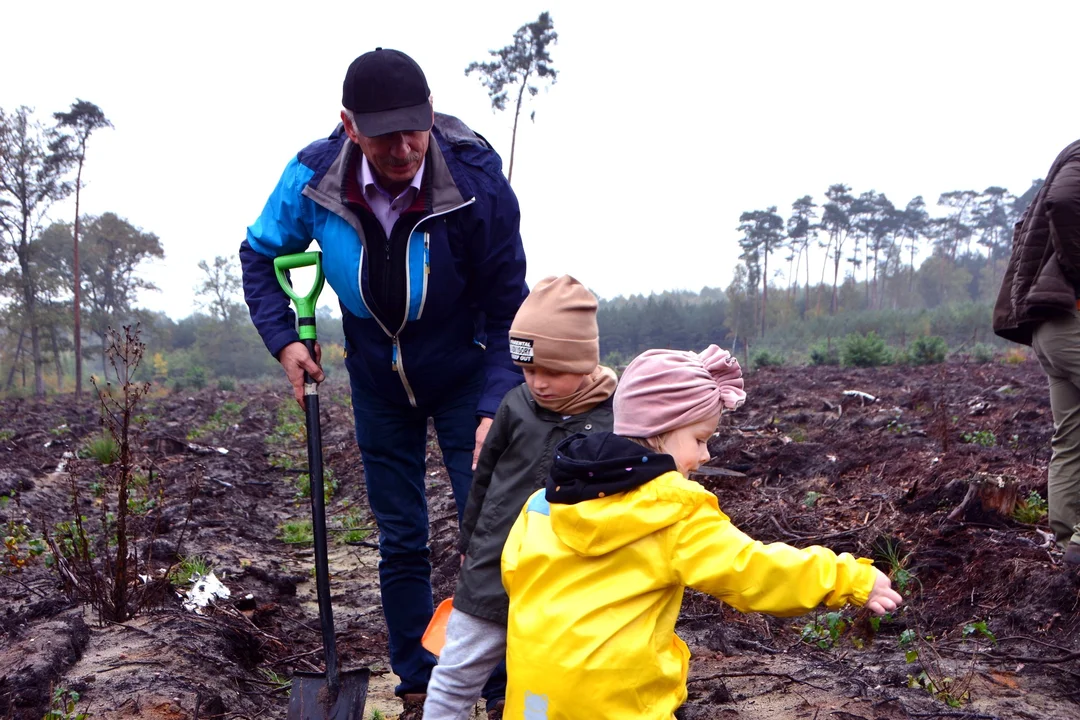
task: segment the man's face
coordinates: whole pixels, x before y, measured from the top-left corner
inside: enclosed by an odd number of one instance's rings
[[[430,131],[397,132],[371,137],[361,135],[347,118],[343,118],[347,134],[353,142],[357,143],[366,157],[373,171],[387,190],[394,191],[401,190],[410,183],[418,171],[426,153],[430,139]]]

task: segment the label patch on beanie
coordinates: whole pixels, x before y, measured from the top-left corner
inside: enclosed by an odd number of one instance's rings
[[[532,364],[534,360],[533,339],[517,338],[511,336],[509,339],[509,347],[512,361],[526,364]]]

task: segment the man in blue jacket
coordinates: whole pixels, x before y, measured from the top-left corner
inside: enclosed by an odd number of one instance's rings
[[[389,637],[391,667],[401,680],[395,691],[412,705],[421,702],[435,658],[419,644],[432,612],[425,476],[427,420],[432,417],[461,520],[476,458],[503,395],[524,379],[509,356],[508,329],[527,291],[517,200],[502,172],[500,159],[486,140],[452,117],[434,113],[424,72],[402,52],[380,48],[356,58],[344,80],[342,122],[328,138],[312,143],[294,156],[240,248],[245,297],[253,320],[268,349],[280,362],[302,404],[304,370],[321,382],[323,373],[298,340],[293,312],[273,273],[273,257],[305,251],[313,239],[320,245],[325,276],[340,299],[358,445],[361,451],[369,501],[380,532],[380,584]]]

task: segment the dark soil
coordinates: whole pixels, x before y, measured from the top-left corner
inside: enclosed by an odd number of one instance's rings
[[[1044,523],[1022,524],[999,510],[1037,490],[1044,498],[1052,422],[1044,376],[1031,360],[1018,365],[963,364],[887,369],[772,368],[747,377],[748,404],[724,417],[712,447],[714,459],[699,477],[738,526],[761,541],[816,544],[871,557],[888,573],[901,565],[905,607],[876,627],[856,609],[791,618],[743,615],[706,596],[688,591],[678,629],[693,651],[686,719],[715,718],[1080,718],[1080,575],[1064,566]],[[151,397],[143,404],[146,426],[136,435],[138,470],[148,481],[135,491],[136,568],[130,573],[132,602],[143,602],[141,611],[126,622],[105,622],[95,609],[69,597],[62,577],[43,555],[30,554],[30,541],[75,517],[71,487],[78,487],[80,510],[92,532],[104,502],[115,511],[116,496],[97,460],[68,458],[101,430],[94,397],[0,401],[0,494],[14,497],[0,511],[0,530],[28,526],[0,563],[0,718],[42,719],[54,690],[79,692],[78,709],[93,718],[285,718],[290,673],[322,669],[310,545],[283,542],[281,524],[310,518],[309,503],[296,489],[306,464],[301,416],[285,412],[293,401],[282,383]],[[344,669],[371,667],[373,676],[365,717],[377,709],[396,717],[377,579],[377,534],[346,533],[371,526],[346,386],[333,378],[321,389],[325,459],[338,485],[328,504],[333,597],[339,651]],[[435,600],[451,594],[458,564],[456,516],[435,441],[430,443],[428,472]],[[181,608],[180,587],[166,585],[162,572],[193,555],[205,558],[232,594],[200,614]]]

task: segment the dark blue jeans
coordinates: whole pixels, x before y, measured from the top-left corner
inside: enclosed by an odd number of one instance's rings
[[[380,563],[379,568],[382,603],[388,630],[391,668],[401,681],[394,691],[399,695],[425,692],[436,658],[422,647],[421,639],[433,612],[429,547],[429,520],[425,491],[428,417],[433,420],[444,462],[448,472],[460,524],[472,480],[472,460],[477,424],[476,407],[485,380],[482,372],[445,395],[437,404],[415,408],[388,402],[352,383],[352,396],[357,438],[362,458],[369,502],[379,530]],[[484,698],[501,699],[505,689],[505,670],[500,678],[493,677],[484,693]]]

